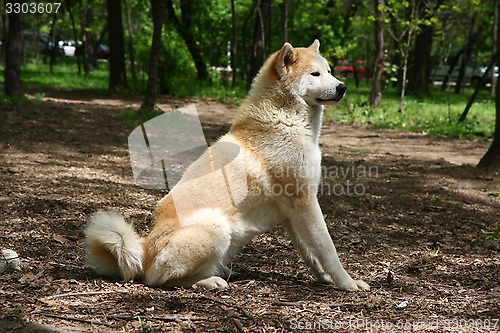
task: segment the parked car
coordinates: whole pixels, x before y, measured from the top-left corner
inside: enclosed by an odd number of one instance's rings
[[[488,68],[487,66],[480,66],[474,70],[472,78],[472,85],[477,85],[477,84],[481,79],[485,72]],[[494,74],[495,80],[497,80],[499,76],[499,67],[495,65],[494,70]],[[491,78],[492,78],[491,74],[487,74],[485,81],[485,84],[491,84]]]
[[[109,57],[110,51],[108,46],[101,44],[99,44],[97,54],[97,58],[100,59],[108,59]]]
[[[372,69],[368,68],[366,60],[357,60],[353,63],[348,60],[339,60],[335,69],[336,73],[339,75],[350,78],[350,77],[354,77],[355,71],[358,78],[371,78],[372,74]]]
[[[97,59],[102,59],[107,60],[109,57],[110,52],[109,51],[109,47],[105,45],[101,44],[99,44],[96,55],[97,57]],[[83,46],[80,42],[77,47],[75,55],[82,55],[83,51],[82,46]]]
[[[82,44],[79,40],[78,42],[72,41],[59,41],[58,43],[60,48],[62,48],[65,56],[71,57],[76,55],[76,49]]]

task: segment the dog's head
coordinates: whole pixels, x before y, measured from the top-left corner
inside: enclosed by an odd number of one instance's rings
[[[279,51],[272,55],[264,67],[268,67],[275,79],[284,82],[286,87],[290,89],[294,95],[301,99],[310,106],[321,105],[329,105],[338,103],[345,94],[347,86],[333,76],[327,61],[319,53],[320,42],[316,39],[308,48],[295,48],[289,43],[285,43]]]

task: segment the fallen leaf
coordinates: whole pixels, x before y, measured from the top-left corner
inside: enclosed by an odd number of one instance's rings
[[[404,301],[402,302],[397,305],[396,304],[396,309],[400,309],[399,310],[403,309],[407,307],[409,303],[408,301]]]
[[[53,234],[53,239],[61,244],[66,244],[68,241],[68,239],[63,236],[62,236],[58,234]]]

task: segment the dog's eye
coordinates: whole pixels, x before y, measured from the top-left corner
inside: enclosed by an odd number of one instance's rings
[[[312,72],[311,74],[312,76],[316,76],[316,77],[320,76],[320,73],[316,71],[317,72]]]

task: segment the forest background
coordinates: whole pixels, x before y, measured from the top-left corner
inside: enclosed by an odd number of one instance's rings
[[[498,69],[497,50],[498,1],[465,0],[457,1],[440,0],[436,1],[422,0],[401,1],[385,0],[311,1],[291,0],[192,1],[87,0],[67,1],[61,3],[39,2],[36,8],[25,2],[5,1],[5,10],[1,16],[3,35],[0,59],[5,65],[5,96],[23,96],[23,84],[45,87],[110,89],[145,94],[141,110],[154,110],[156,94],[181,95],[199,95],[242,99],[265,58],[288,41],[297,46],[309,45],[315,38],[321,39],[321,52],[336,69],[335,74],[346,81],[350,87],[346,100],[338,111],[326,113],[336,120],[349,123],[366,123],[381,127],[417,131],[439,135],[481,139],[492,137],[495,131],[494,92]],[[496,169],[498,148],[495,142],[494,152],[481,163],[485,169]],[[476,113],[467,116],[474,100]]]

